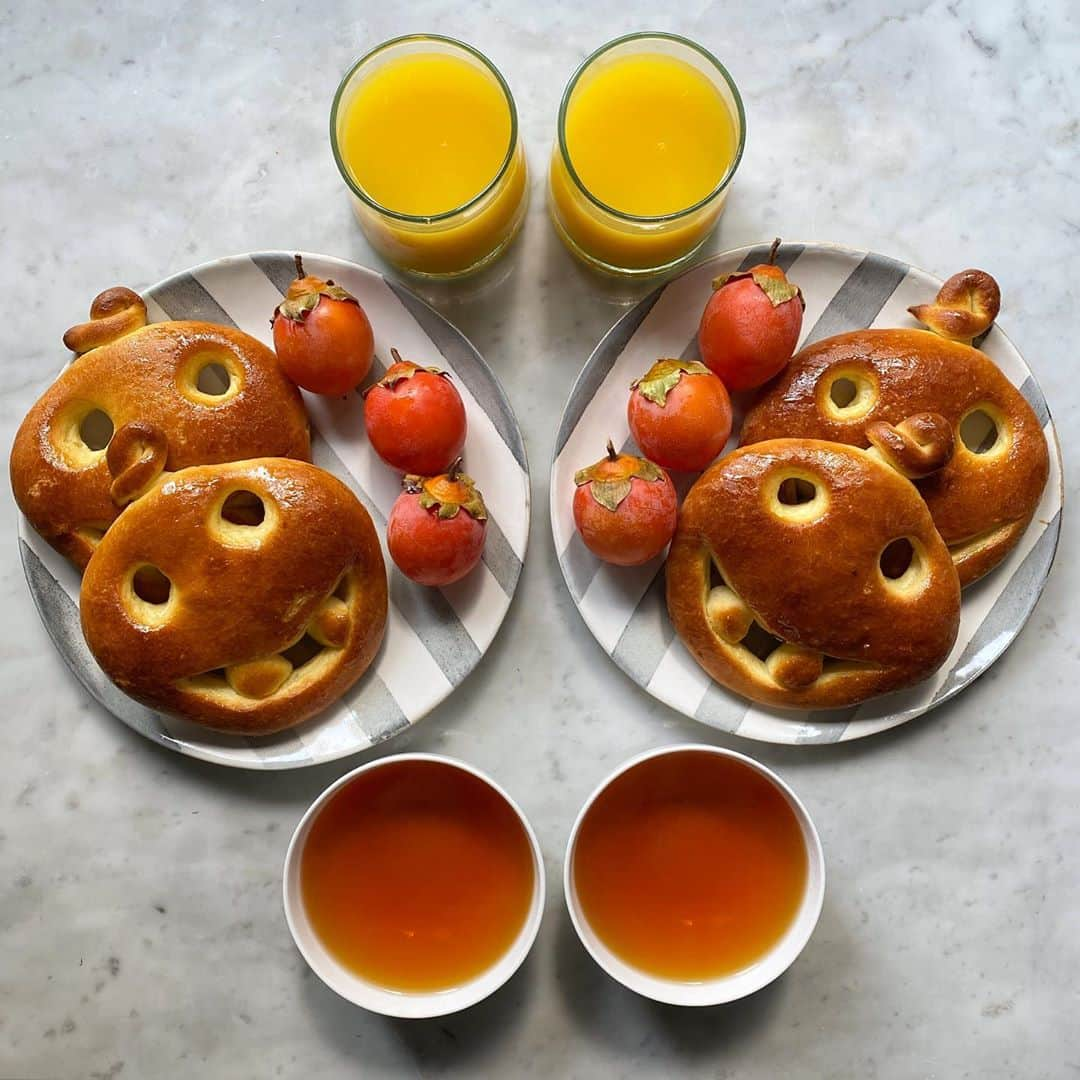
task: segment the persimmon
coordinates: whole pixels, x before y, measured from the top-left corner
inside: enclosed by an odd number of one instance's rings
[[[587,548],[604,561],[623,566],[641,565],[660,554],[673,536],[677,520],[677,495],[669,476],[662,468],[641,457],[617,453],[609,439],[606,457],[575,474],[576,489],[572,498],[575,524]]]
[[[305,389],[322,395],[344,395],[359,385],[368,374],[374,358],[374,338],[370,321],[358,300],[340,285],[305,273],[301,257],[298,253],[295,257],[297,277],[290,285],[285,298],[275,311],[272,321],[274,347],[280,364],[288,378]]]
[[[481,559],[486,537],[487,511],[481,494],[470,477],[461,472],[459,459],[447,473],[432,477],[408,475],[403,478],[403,491],[392,508],[387,525],[387,546],[393,561],[406,576],[417,583],[429,586],[446,586],[466,576]]]
[[[433,367],[425,367],[403,360],[396,349],[390,349],[393,362],[381,379],[364,392],[364,417],[367,433],[373,448],[386,463],[406,473],[432,477],[446,471],[462,452],[467,434],[466,414],[461,397],[447,373]]]
[[[731,392],[759,387],[783,370],[793,354],[799,340],[805,303],[800,288],[788,280],[783,270],[773,263],[780,240],[775,240],[767,263],[720,277],[713,281],[714,292],[705,306],[698,334],[699,348],[703,362],[720,378]]]
[[[643,377],[632,384],[627,410],[630,431],[645,457],[664,468],[685,471],[703,470],[722,450],[731,432],[732,412],[730,399],[722,381],[700,362],[675,359],[661,359],[656,362]]]

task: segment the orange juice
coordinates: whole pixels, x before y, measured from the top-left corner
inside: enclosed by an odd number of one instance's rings
[[[649,49],[649,37],[623,40],[593,55],[568,89],[560,115],[560,133],[551,164],[549,190],[551,210],[558,231],[579,256],[609,269],[646,270],[661,268],[687,255],[702,241],[716,221],[723,204],[722,184],[733,170],[741,150],[742,126],[734,91],[721,67],[690,44],[656,35],[669,48],[684,50],[685,56]],[[721,80],[708,61],[725,76]]]
[[[438,761],[394,761],[359,774],[332,797],[314,820],[302,853],[300,873],[302,901],[313,928],[329,952],[344,966],[378,986],[403,991],[438,991],[462,985],[494,965],[513,944],[528,917],[536,880],[530,841],[514,809],[486,782],[466,771]]]
[[[504,249],[520,225],[525,209],[527,171],[512,98],[495,69],[471,49],[444,38],[407,38],[388,43],[361,61],[342,84],[331,120],[335,154],[344,177],[358,197],[354,206],[371,243],[393,263],[418,273],[439,275],[464,272]]]
[[[782,792],[763,775],[738,760],[704,751],[691,750],[648,758],[616,777],[588,808],[579,829],[574,850],[573,880],[581,910],[594,932],[622,961],[656,977],[689,982],[713,979],[742,970],[766,955],[795,921],[807,885],[808,860],[800,824]]]

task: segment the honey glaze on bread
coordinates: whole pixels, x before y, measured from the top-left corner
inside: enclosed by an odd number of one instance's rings
[[[968,585],[998,564],[1018,542],[1037,508],[1048,477],[1048,452],[1044,433],[1030,405],[987,356],[976,349],[923,330],[868,330],[843,334],[817,342],[796,355],[785,371],[765,389],[744,420],[741,445],[785,437],[820,439],[866,447],[872,443],[885,453],[895,440],[875,424],[897,425],[916,414],[930,412],[942,415],[952,427],[956,451],[944,467],[925,478],[909,472],[927,504],[935,524],[952,553],[962,585]]]
[[[221,731],[262,735],[298,724],[334,702],[371,664],[382,640],[387,612],[387,579],[378,537],[368,512],[339,480],[310,464],[286,459],[262,459],[184,469],[165,478],[126,510],[104,536],[85,570],[80,601],[83,633],[102,670],[123,690],[152,708],[168,711]]]
[[[769,705],[804,709],[841,708],[918,682],[940,667],[952,648],[959,626],[960,588],[954,564],[913,484],[869,452],[843,445],[804,439],[776,439],[736,450],[705,472],[686,495],[667,563],[667,603],[675,629],[691,653],[714,679],[742,695]]]
[[[17,503],[32,525],[52,546],[84,568],[101,536],[127,504],[144,493],[162,474],[191,466],[273,455],[310,460],[308,422],[299,391],[281,372],[274,354],[263,344],[236,329],[193,321],[173,321],[147,325],[145,304],[133,291],[116,287],[101,294],[92,304],[90,321],[66,332],[64,343],[80,354],[33,406],[16,434],[10,461],[11,482]]]

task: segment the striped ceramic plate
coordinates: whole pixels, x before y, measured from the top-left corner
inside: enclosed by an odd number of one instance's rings
[[[996,325],[980,345],[1026,397],[1042,421],[1050,449],[1050,479],[1034,520],[1020,544],[997,569],[965,591],[959,636],[950,658],[933,677],[913,688],[845,710],[805,713],[757,706],[713,683],[674,635],[666,613],[661,558],[634,570],[603,565],[587,551],[574,529],[571,508],[574,470],[599,458],[607,437],[625,445],[630,441],[626,418],[627,387],[659,356],[697,357],[696,329],[713,277],[765,261],[768,249],[764,246],[734,250],[707,260],[658,289],[620,319],[597,346],[573,388],[558,433],[550,483],[553,535],[563,574],[572,598],[600,645],[635,682],[672,707],[711,726],[761,741],[793,744],[834,742],[858,738],[901,724],[954,695],[985,671],[1013,640],[1032,611],[1046,581],[1058,540],[1063,492],[1060,451],[1043,393],[1015,347]],[[823,244],[783,244],[776,260],[804,290],[807,304],[801,345],[857,328],[915,325],[906,308],[934,297],[941,280],[895,260],[867,252]]]
[[[336,280],[356,295],[371,318],[376,338],[376,360],[371,380],[382,374],[391,345],[409,357],[450,370],[464,399],[469,427],[464,463],[483,492],[490,514],[483,564],[462,581],[440,591],[413,585],[389,563],[390,604],[385,642],[376,663],[348,693],[326,712],[294,730],[256,739],[220,735],[146,709],[114,688],[84,646],[78,615],[79,575],[21,520],[20,535],[24,569],[36,604],[52,639],[73,672],[100,703],[138,732],[179,752],[230,766],[260,769],[296,768],[356,753],[409,727],[437,705],[472,671],[492,641],[511,603],[526,551],[530,510],[529,474],[522,435],[499,382],[470,342],[443,318],[398,283],[354,264],[318,255],[303,256],[307,271]],[[269,317],[295,274],[291,252],[267,252],[223,258],[172,277],[145,291],[151,321],[194,318],[234,326],[270,344]],[[400,476],[378,460],[366,440],[358,398],[329,399],[304,395],[312,422],[313,461],[345,481],[369,510],[382,537],[387,514],[400,489]]]

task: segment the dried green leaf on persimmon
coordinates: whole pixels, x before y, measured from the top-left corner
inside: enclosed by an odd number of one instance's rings
[[[800,287],[785,278],[754,271],[735,272],[723,275],[713,280],[712,285],[714,291],[729,283],[745,279],[752,279],[769,299],[772,306],[776,307],[797,297],[805,311],[805,302]]]
[[[684,375],[710,374],[709,368],[697,361],[689,361],[678,359],[663,359],[656,362],[643,377],[631,384],[631,389],[639,392],[648,400],[662,407],[665,406],[668,394],[678,385]]]
[[[591,484],[590,493],[597,503],[610,511],[614,512],[631,491],[632,479],[637,478],[649,482],[660,481],[663,475],[659,467],[645,459],[627,456],[612,457],[613,451],[609,450],[609,458],[577,471],[574,478],[576,486]],[[625,463],[621,475],[612,476],[612,466],[618,463]],[[601,475],[600,469],[610,475]]]

